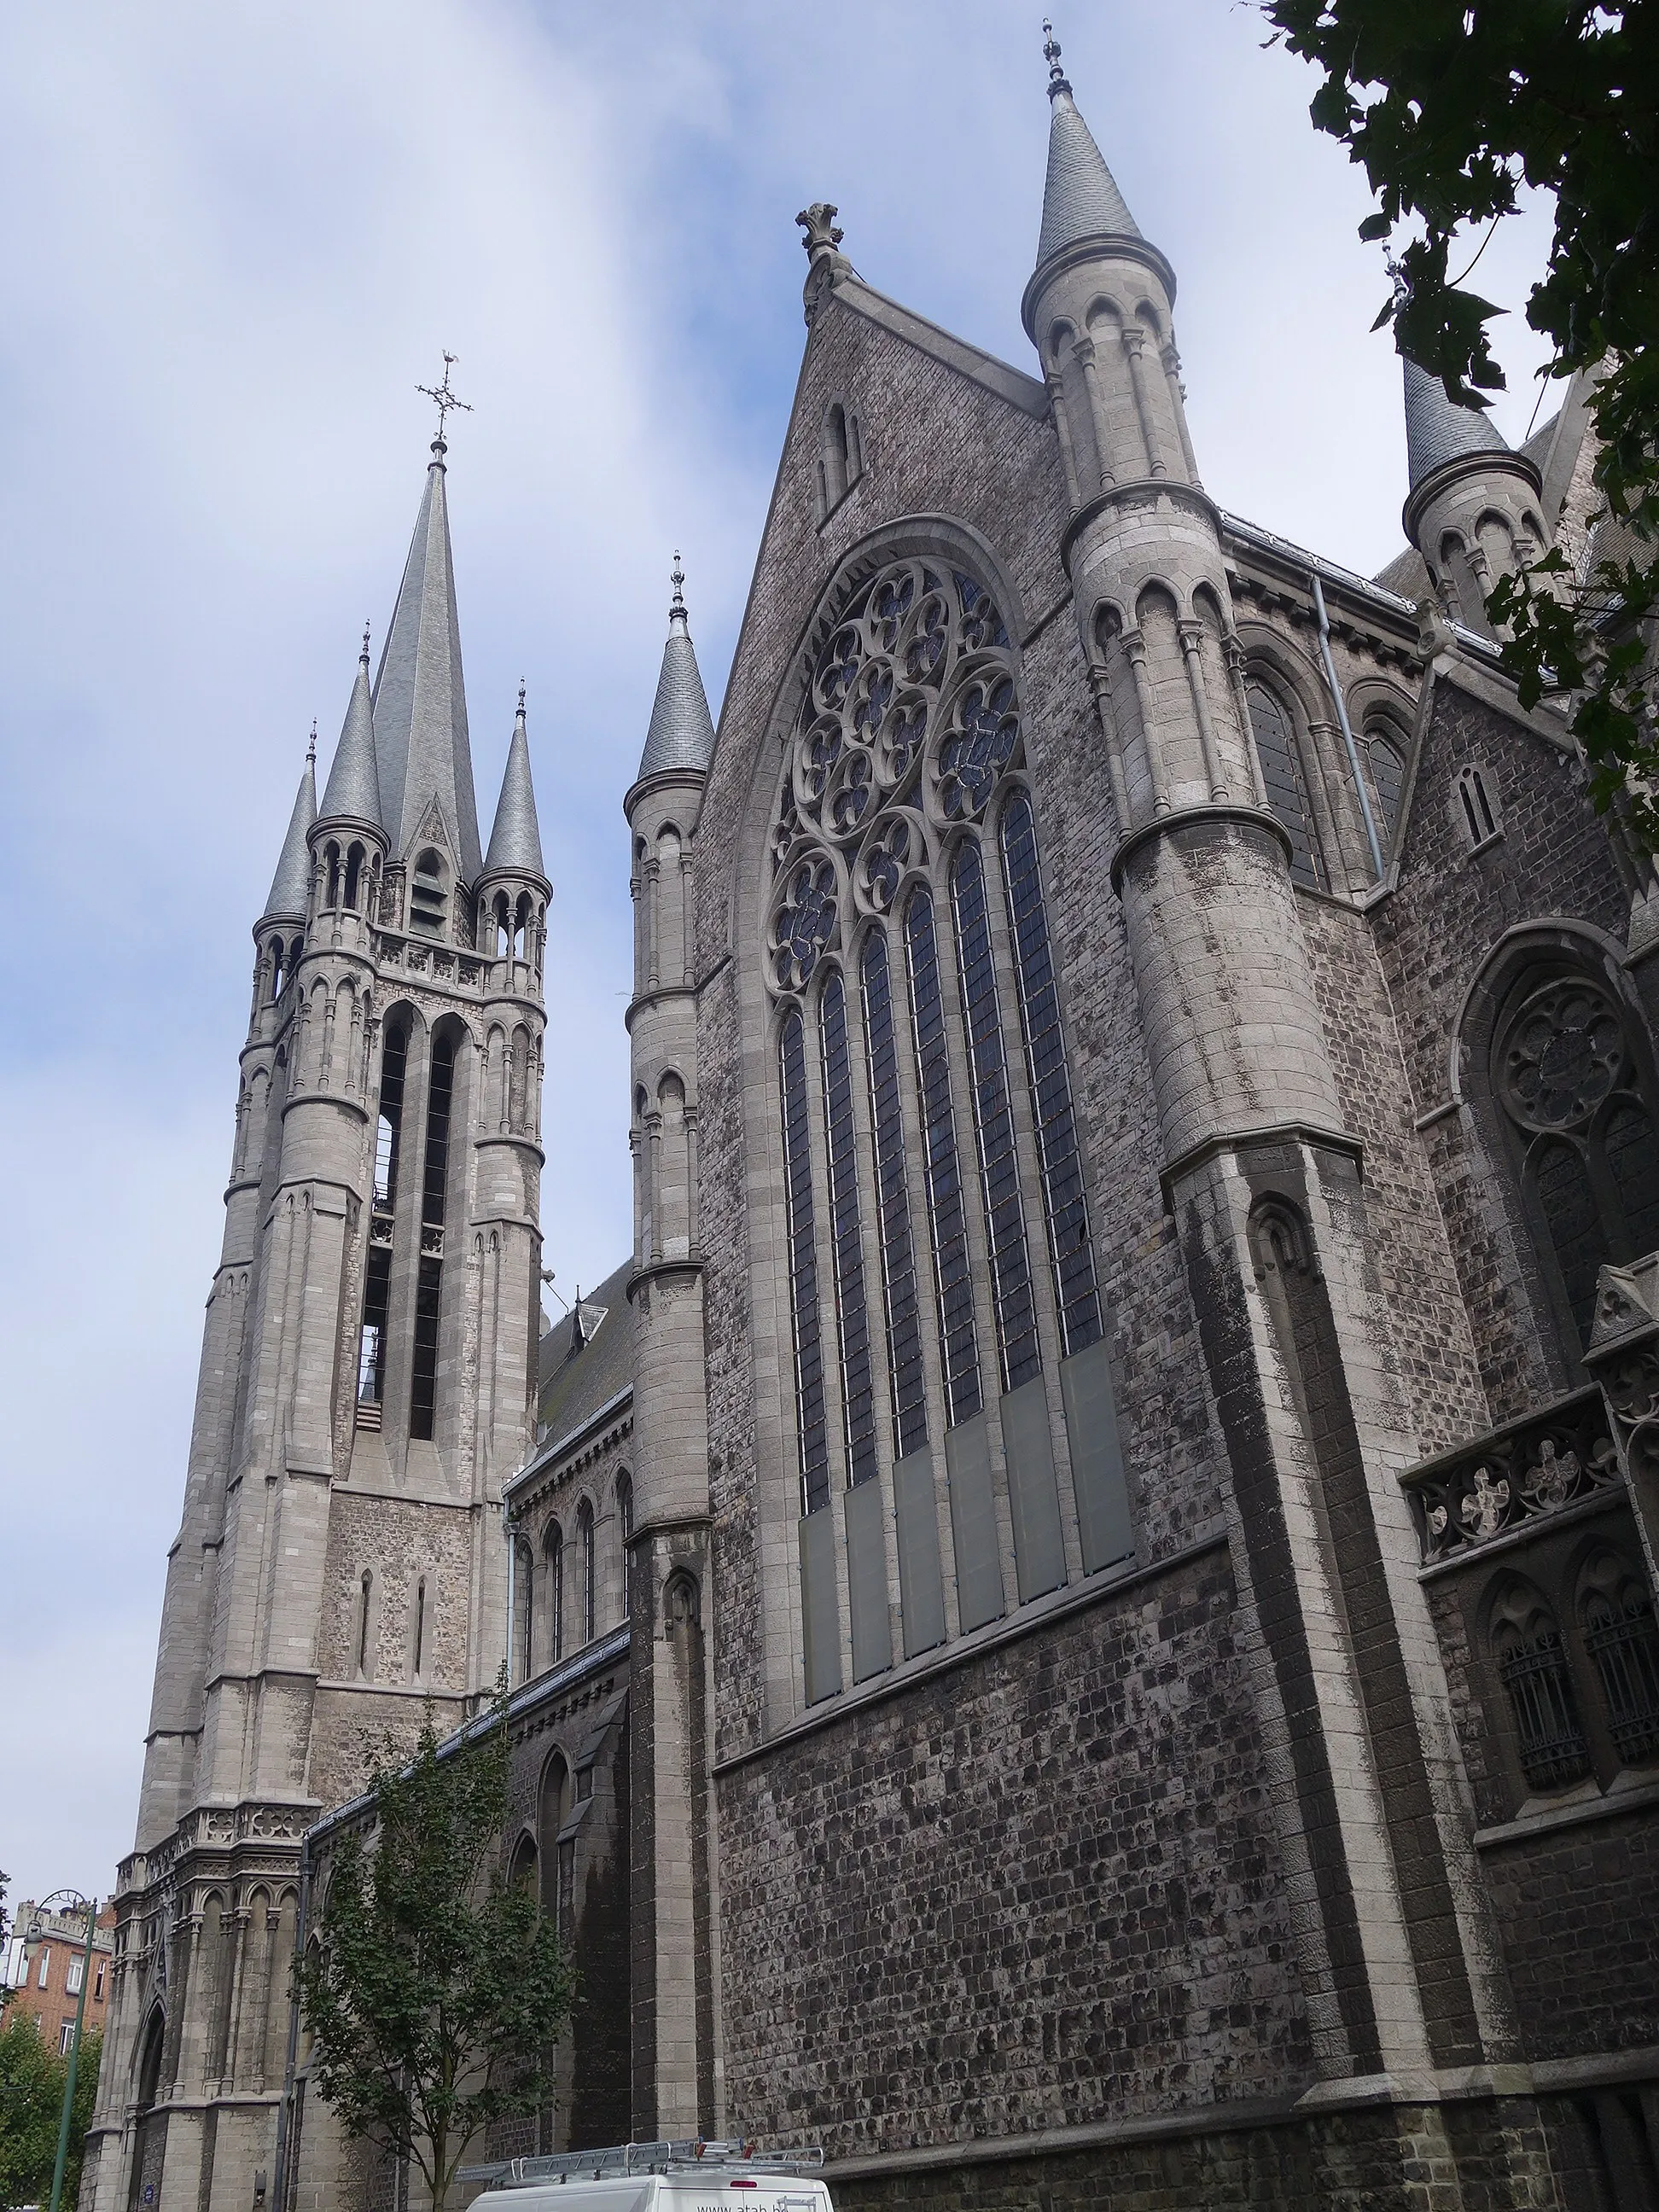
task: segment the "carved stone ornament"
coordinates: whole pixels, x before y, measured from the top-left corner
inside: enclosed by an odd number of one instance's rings
[[[1531,995],[1509,1024],[1498,1057],[1506,1106],[1522,1125],[1537,1132],[1562,1132],[1582,1127],[1613,1091],[1625,1070],[1627,1054],[1623,1018],[1607,994],[1585,978],[1571,977],[1553,981]]]
[[[1601,1389],[1590,1388],[1540,1412],[1537,1415],[1409,1472],[1401,1479],[1416,1512],[1425,1564],[1436,1563],[1623,1485],[1620,1456]],[[1632,1396],[1650,1405],[1659,1389],[1659,1360],[1646,1384],[1633,1384]]]
[[[833,222],[839,209],[833,204],[820,202],[812,204],[796,216],[795,222],[804,230],[803,246],[810,256],[823,252],[832,252],[842,244],[845,233]]]
[[[1015,656],[999,607],[974,578],[933,561],[909,558],[886,564],[857,592],[817,650],[786,758],[769,842],[773,887],[768,921],[768,981],[776,994],[798,993],[856,916],[893,912],[907,880],[928,870],[940,839],[956,824],[981,817],[1006,771],[1021,763],[1022,738]]]

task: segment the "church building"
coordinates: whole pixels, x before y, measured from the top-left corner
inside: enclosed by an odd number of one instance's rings
[[[1048,42],[1049,162],[1023,319],[1035,361],[1010,367],[879,293],[854,268],[830,204],[805,210],[805,356],[723,704],[710,716],[677,568],[656,701],[617,838],[636,913],[625,1127],[635,1167],[632,1251],[546,1334],[538,1305],[546,901],[522,701],[487,848],[476,819],[440,431],[379,672],[364,650],[320,806],[307,769],[263,917],[182,1520],[170,1561],[136,1850],[121,1869],[110,2034],[86,2160],[87,2212],[350,2212],[416,2204],[419,2182],[345,2143],[310,2084],[287,1974],[371,1748],[434,1708],[458,1726],[509,1672],[514,1806],[501,1859],[556,1917],[584,1978],[549,2110],[500,2129],[480,2158],[700,2135],[823,2145],[838,2205],[915,2207],[1659,2212],[1659,909],[1650,862],[1591,799],[1565,714],[1519,704],[1486,605],[1498,579],[1551,547],[1595,556],[1585,389],[1519,449],[1407,363],[1404,551],[1369,580],[1218,505],[1188,429],[1170,261],[1140,233]]]

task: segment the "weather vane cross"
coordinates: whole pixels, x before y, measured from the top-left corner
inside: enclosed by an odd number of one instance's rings
[[[472,411],[471,404],[460,400],[450,389],[449,371],[458,358],[446,350],[443,354],[444,373],[441,385],[436,388],[416,385],[417,392],[433,399],[439,410],[439,424],[436,443],[444,444],[447,416],[450,410],[459,409],[464,411]]]

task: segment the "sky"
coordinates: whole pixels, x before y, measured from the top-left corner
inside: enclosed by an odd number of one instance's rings
[[[420,495],[442,350],[456,355],[448,488],[477,781],[486,842],[521,678],[551,881],[544,1255],[565,1297],[616,1266],[629,1237],[626,1036],[631,917],[621,805],[648,721],[677,547],[705,680],[717,713],[804,345],[798,208],[831,199],[866,282],[1028,370],[1018,309],[1038,228],[1048,126],[1039,10],[979,0],[287,0],[281,9],[0,0],[0,443],[11,524],[0,536],[0,848],[13,923],[0,936],[0,1156],[9,1172],[0,1267],[0,1855],[15,1899],[69,1885],[106,1894],[131,1837],[167,1548],[177,1530],[204,1305],[216,1258],[252,942],[314,716],[325,774],[368,618],[379,652]],[[1361,175],[1307,121],[1312,82],[1243,0],[1118,0],[1066,9],[1056,25],[1077,95],[1143,231],[1173,262],[1191,431],[1206,484],[1224,506],[1368,574],[1398,551],[1405,472],[1397,358],[1370,325],[1385,293],[1380,249],[1354,237],[1370,205]],[[1480,266],[1510,384],[1496,420],[1517,441],[1534,411],[1543,349],[1519,312],[1548,246],[1547,208],[1501,228]]]

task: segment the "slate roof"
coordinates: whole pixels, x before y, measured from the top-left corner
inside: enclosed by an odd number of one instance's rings
[[[1063,78],[1050,85],[1051,118],[1047,175],[1036,263],[1039,266],[1053,254],[1083,238],[1103,234],[1141,237],[1140,232]]]
[[[396,606],[374,688],[374,718],[383,817],[395,859],[405,854],[415,840],[429,803],[434,797],[452,838],[462,877],[475,883],[482,869],[447,516],[442,441],[436,441]]]
[[[366,648],[360,659],[348,710],[329,774],[319,818],[346,817],[384,825],[376,763],[375,739]]]
[[[516,716],[483,872],[501,870],[545,877],[528,750],[525,709],[521,700]]]
[[[574,1316],[563,1315],[541,1339],[538,1353],[539,1420],[544,1439],[538,1452],[558,1444],[580,1429],[593,1414],[633,1385],[635,1352],[634,1316],[625,1286],[634,1265],[631,1256],[579,1303],[586,1341],[576,1343]]]
[[[1409,486],[1413,489],[1432,471],[1452,460],[1479,453],[1510,450],[1488,411],[1457,405],[1448,398],[1442,380],[1402,356]]]
[[[648,730],[636,781],[671,769],[706,771],[714,747],[715,732],[683,606],[677,605],[672,611]]]
[[[304,916],[307,906],[310,872],[307,833],[317,817],[314,773],[308,759],[298,787],[289,822],[262,918]]]

